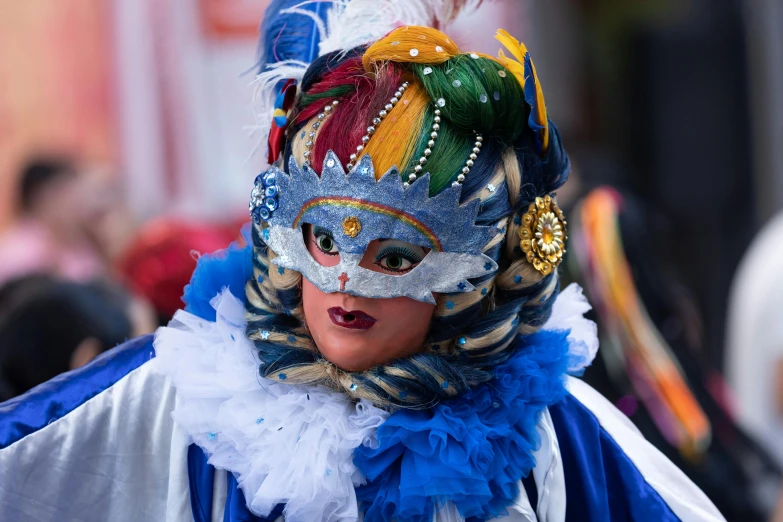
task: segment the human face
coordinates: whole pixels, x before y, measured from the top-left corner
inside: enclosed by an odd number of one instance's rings
[[[318,349],[325,358],[346,371],[362,371],[399,358],[404,358],[421,351],[435,309],[435,305],[403,297],[376,299],[355,296],[340,292],[324,293],[304,277],[302,289],[303,308],[307,324]],[[369,245],[360,264],[362,268],[394,275],[403,275],[415,267],[427,253],[427,249],[409,243],[392,240],[374,240]],[[336,266],[339,262],[339,252],[328,231],[306,224],[303,231],[308,251],[315,261],[324,266]]]

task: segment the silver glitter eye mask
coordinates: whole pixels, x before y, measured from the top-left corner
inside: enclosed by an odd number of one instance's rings
[[[368,298],[389,298],[403,296],[429,303],[435,303],[432,293],[468,292],[475,289],[467,280],[497,271],[496,263],[480,251],[499,231],[495,228],[474,225],[480,201],[474,200],[459,206],[461,186],[450,187],[433,197],[429,198],[429,173],[406,188],[396,168],[392,168],[376,181],[371,158],[367,154],[346,174],[335,154],[328,151],[320,177],[306,164],[300,168],[292,157],[289,162],[290,175],[275,167],[257,179],[251,199],[251,213],[257,222],[268,217],[269,227],[263,230],[264,241],[279,255],[273,262],[280,267],[298,271],[324,293],[343,292]],[[380,238],[397,239],[432,249],[416,267],[402,275],[385,274],[362,268],[359,264],[369,243]],[[340,264],[329,268],[318,264],[307,251],[301,228],[304,223],[312,223],[331,231],[340,254]],[[276,199],[268,204],[258,195],[273,192]],[[266,209],[262,218],[259,211],[262,207]]]

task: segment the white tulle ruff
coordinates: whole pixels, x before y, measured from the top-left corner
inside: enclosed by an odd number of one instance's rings
[[[253,345],[245,336],[244,305],[226,290],[211,301],[217,312],[217,322],[209,322],[183,311],[178,312],[168,327],[159,329],[155,339],[157,369],[171,378],[177,390],[177,405],[173,413],[174,419],[209,456],[210,465],[234,473],[251,511],[258,516],[267,516],[278,503],[285,503],[285,517],[288,522],[329,522],[357,520],[359,515],[354,486],[366,482],[352,463],[353,450],[361,444],[374,446],[376,429],[390,414],[363,400],[356,403],[344,395],[322,387],[285,385],[261,378],[258,373],[259,362],[254,355]]]
[[[559,294],[553,306],[551,317],[544,326],[543,330],[570,330],[568,338],[570,359],[569,366],[567,370],[569,374],[578,374],[591,364],[597,353],[599,346],[596,323],[584,317],[585,313],[592,309],[580,286],[573,282]]]

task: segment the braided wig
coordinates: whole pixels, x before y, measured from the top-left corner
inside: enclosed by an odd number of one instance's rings
[[[522,216],[536,197],[544,197],[559,188],[568,178],[569,163],[554,125],[547,123],[543,102],[534,77],[521,85],[518,61],[460,52],[454,43],[437,30],[421,27],[401,27],[370,46],[323,55],[310,65],[301,83],[289,125],[281,168],[286,168],[291,154],[300,165],[308,158],[314,171],[320,172],[326,151],[333,150],[345,165],[374,119],[405,80],[410,83],[399,102],[378,127],[361,154],[371,154],[377,176],[397,165],[403,177],[412,171],[427,147],[437,108],[441,112],[437,143],[432,148],[425,168],[431,175],[430,196],[437,194],[457,179],[473,149],[476,134],[483,135],[483,147],[464,182],[461,195],[462,203],[477,198],[482,202],[476,223],[502,230],[484,248],[484,253],[498,263],[499,271],[470,281],[477,289],[469,293],[440,294],[425,345],[420,353],[360,372],[343,371],[321,356],[307,329],[302,308],[300,273],[271,264],[276,255],[263,241],[263,223],[255,225],[252,232],[254,277],[246,284],[248,335],[259,351],[261,376],[288,382],[322,384],[386,407],[426,408],[492,378],[492,367],[512,356],[515,337],[534,334],[547,320],[559,288],[557,269],[545,276],[529,263],[520,248],[519,231]],[[313,143],[307,132],[324,107],[339,102],[322,122]]]

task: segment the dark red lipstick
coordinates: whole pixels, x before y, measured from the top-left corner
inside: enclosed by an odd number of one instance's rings
[[[328,309],[328,313],[333,323],[344,328],[360,330],[367,330],[373,326],[377,321],[376,319],[360,310],[346,311],[340,307],[333,307]]]

